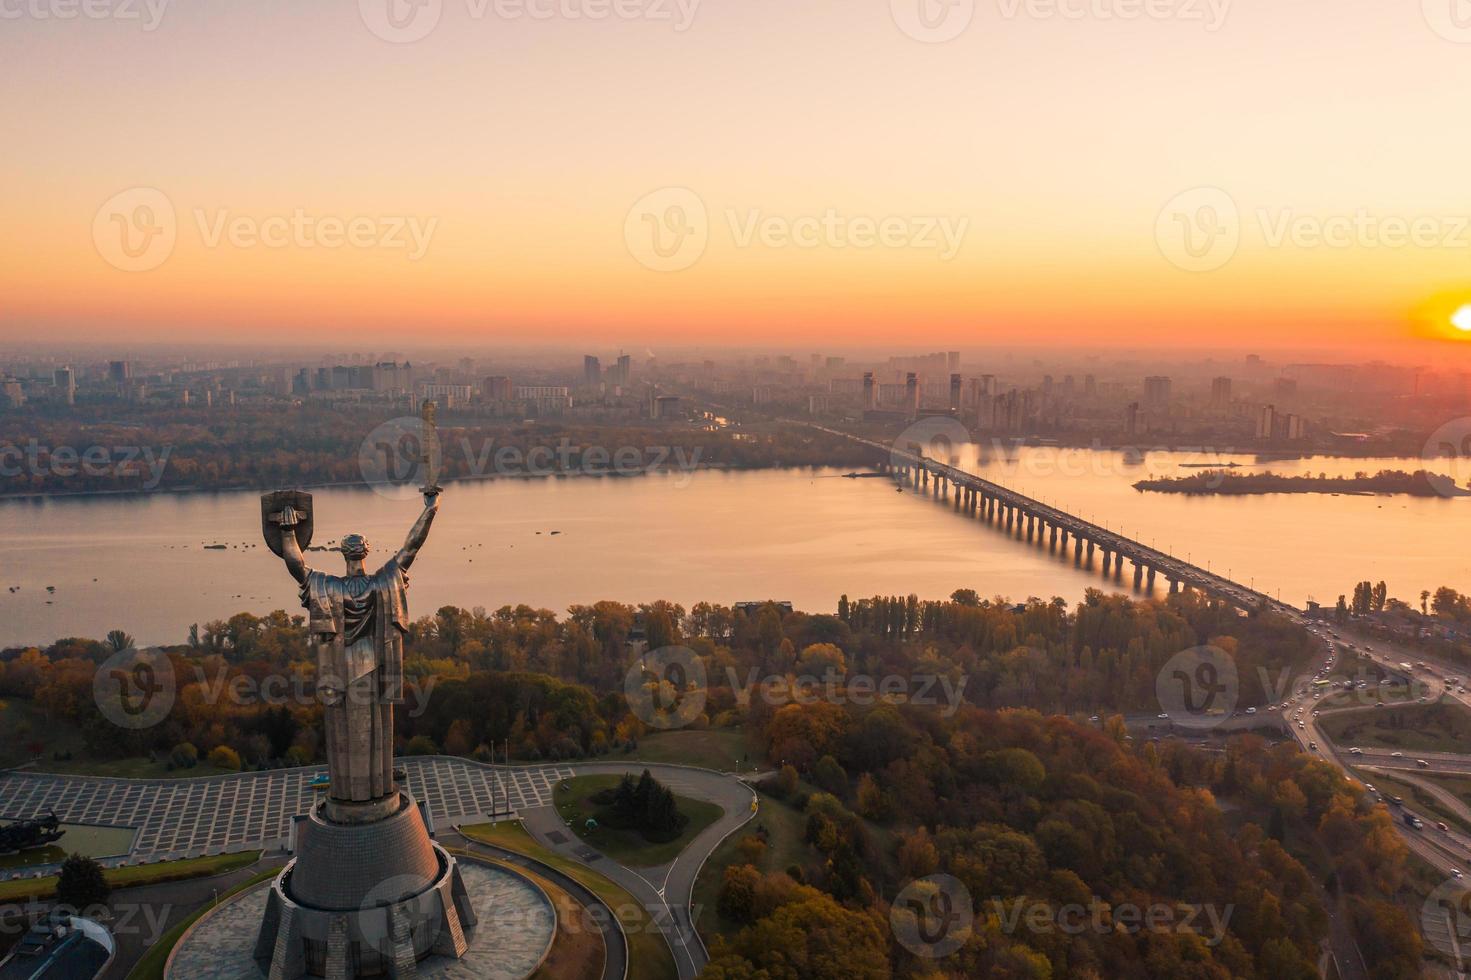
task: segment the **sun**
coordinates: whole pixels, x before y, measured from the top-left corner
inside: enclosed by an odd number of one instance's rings
[[[1450,318],[1451,324],[1457,329],[1463,332],[1471,332],[1471,304],[1467,304],[1460,307]]]

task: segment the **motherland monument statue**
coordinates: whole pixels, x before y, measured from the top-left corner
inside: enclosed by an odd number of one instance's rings
[[[393,754],[393,707],[403,700],[403,637],[410,623],[407,607],[408,574],[440,508],[433,402],[425,402],[422,418],[423,508],[402,548],[375,572],[367,573],[368,541],[358,533],[341,538],[346,574],[336,575],[309,568],[304,557],[315,527],[311,495],[302,491],[279,491],[262,496],[263,533],[267,544],[299,584],[317,669],[317,691],[323,706],[330,789],[298,825],[293,856],[272,887],[253,955],[272,980],[289,980],[308,975],[344,980],[376,976],[417,977],[417,963],[432,954],[463,957],[476,918],[454,858],[432,840],[420,807],[398,783]]]

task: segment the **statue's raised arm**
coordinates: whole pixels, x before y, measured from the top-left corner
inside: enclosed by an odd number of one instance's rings
[[[396,556],[396,562],[402,570],[407,571],[413,563],[420,549],[427,539],[430,528],[438,512],[438,498],[441,491],[436,485],[423,489],[424,508],[411,530],[402,548]]]

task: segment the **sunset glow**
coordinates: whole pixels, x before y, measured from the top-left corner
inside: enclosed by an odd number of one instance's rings
[[[426,36],[406,44],[384,39],[364,5],[166,6],[155,27],[114,20],[8,20],[0,55],[14,76],[33,80],[27,99],[7,99],[0,116],[27,152],[0,160],[9,232],[0,246],[0,339],[80,337],[103,327],[129,339],[293,340],[309,330],[380,337],[405,327],[444,342],[550,341],[876,343],[896,330],[938,344],[1026,342],[1041,344],[1315,347],[1421,356],[1419,342],[1461,331],[1406,313],[1469,282],[1464,171],[1471,135],[1453,119],[1471,82],[1471,62],[1418,9],[1358,0],[1333,9],[1263,3],[1199,6],[1205,20],[1072,18],[984,5],[953,39],[935,44],[891,5],[666,4],[669,18],[498,17],[493,6],[444,3]],[[687,189],[699,204],[700,255],[665,272],[628,236],[670,227],[630,219],[631,208],[670,189]],[[131,272],[108,242],[128,231],[135,249],[169,247]],[[141,188],[167,205],[118,212],[112,202]],[[168,219],[171,241],[133,219]],[[359,220],[366,234],[337,242]]]

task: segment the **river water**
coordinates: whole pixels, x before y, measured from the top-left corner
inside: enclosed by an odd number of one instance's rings
[[[942,597],[963,586],[987,596],[1077,598],[1102,575],[954,513],[945,503],[896,489],[887,479],[847,479],[836,469],[654,475],[634,478],[507,479],[452,485],[442,499],[442,512],[411,576],[411,614],[428,615],[444,604],[492,608],[523,603],[557,610],[595,600],[713,602],[780,599],[810,611],[833,611],[839,597],[894,593]],[[1446,584],[1471,591],[1471,499],[1300,495],[1197,497],[1140,493],[1131,484],[1146,477],[1188,475],[1192,464],[1238,461],[1242,472],[1331,473],[1421,468],[1422,461],[1309,459],[1261,464],[1249,456],[1221,457],[1159,452],[1140,457],[1110,451],[1025,449],[1011,455],[967,448],[961,463],[985,476],[1301,605],[1309,596],[1329,604],[1361,578],[1385,579],[1393,594],[1418,604],[1420,591]],[[299,611],[295,582],[261,542],[258,493],[222,492],[0,502],[0,645],[47,643],[62,636],[100,636],[121,628],[143,643],[184,642],[189,626],[241,612]],[[389,558],[417,516],[418,501],[391,498],[363,488],[331,488],[314,492],[318,544],[357,530],[375,547],[369,564]],[[340,556],[316,551],[308,561],[326,570],[340,570]]]

